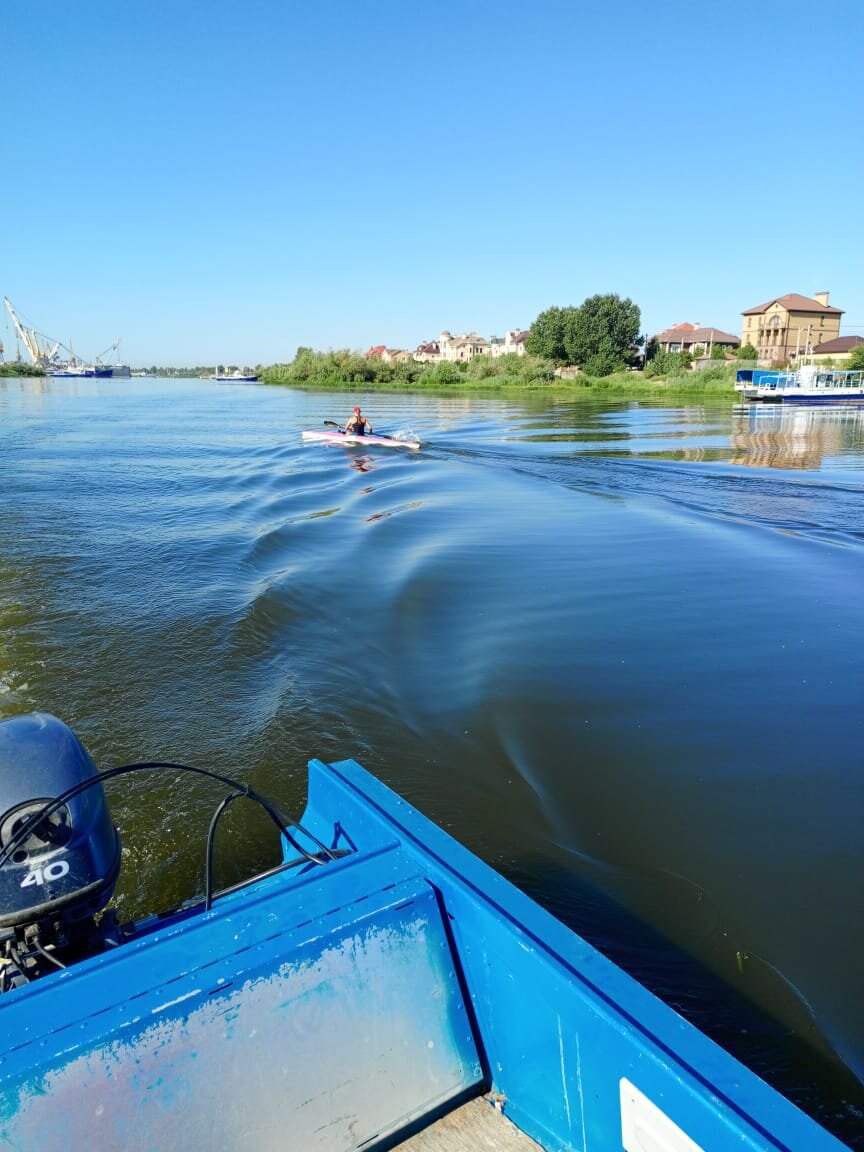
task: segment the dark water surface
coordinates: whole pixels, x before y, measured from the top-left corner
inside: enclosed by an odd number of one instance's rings
[[[78,730],[100,767],[160,756],[236,773],[299,814],[303,804],[306,759],[355,757],[855,1146],[864,1148],[864,1004],[860,975],[864,941],[864,588],[864,411],[568,403],[547,395],[524,399],[387,396],[363,398],[377,429],[416,434],[422,453],[302,445],[299,430],[346,417],[356,397],[194,381],[0,381],[0,717],[38,708],[55,713]],[[110,801],[126,845],[117,902],[124,917],[163,907],[201,890],[206,827],[222,792],[190,779],[135,777],[110,787]],[[220,836],[219,869],[224,880],[274,860],[277,849],[269,829],[235,804]]]

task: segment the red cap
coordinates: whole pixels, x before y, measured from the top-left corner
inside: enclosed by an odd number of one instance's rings
[[[359,406],[355,406],[353,411],[356,413],[360,413],[361,411],[360,407]]]

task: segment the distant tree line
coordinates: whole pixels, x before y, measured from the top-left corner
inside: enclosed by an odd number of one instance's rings
[[[258,370],[261,379],[268,383],[293,385],[358,386],[480,387],[527,386],[540,387],[552,383],[562,368],[578,368],[585,386],[633,367],[643,368],[646,379],[688,376],[694,359],[690,352],[667,352],[640,334],[641,311],[633,301],[615,294],[598,294],[586,298],[580,306],[550,307],[538,315],[526,336],[526,356],[478,356],[467,362],[436,361],[430,362],[384,360],[345,349],[320,352],[301,346],[294,360]],[[726,349],[714,344],[694,351],[717,363],[698,375],[702,385],[717,377],[718,384],[735,374],[726,364]],[[756,360],[757,352],[750,344],[737,349],[737,359]]]
[[[254,369],[238,365],[219,365],[213,365],[189,367],[152,366],[135,369],[148,375],[161,377],[196,378],[205,378],[215,374],[230,374],[236,370],[246,373],[254,372],[260,374],[260,366]]]
[[[467,362],[437,361],[425,364],[414,360],[386,361],[345,349],[322,352],[300,346],[293,361],[259,370],[262,381],[275,384],[311,385],[364,384],[442,387],[473,385],[481,388],[484,381],[497,388],[508,383],[521,387],[547,385],[555,379],[557,367],[577,365],[588,375],[600,377],[622,370],[641,360],[639,331],[641,318],[639,307],[630,300],[612,294],[591,296],[578,308],[551,308],[540,314],[532,325],[525,343],[527,355],[479,356]]]
[[[690,374],[694,356],[689,352],[666,352],[652,339],[646,343],[639,336],[639,308],[630,301],[609,296],[589,298],[581,308],[550,308],[538,316],[525,342],[529,355],[479,356],[467,362],[382,361],[348,349],[320,352],[301,346],[293,361],[256,369],[262,382],[298,386],[355,386],[443,388],[524,387],[544,387],[554,382],[558,367],[575,364],[581,369],[580,380],[602,379],[635,364],[643,365],[645,378],[653,380],[668,377],[682,379]],[[708,350],[709,358],[717,364],[699,374],[699,384],[708,384],[723,369],[731,382],[734,375],[733,365],[727,365],[725,349],[715,344]],[[736,349],[736,360],[756,361],[757,350],[749,343]],[[864,344],[856,348],[847,366],[864,368]],[[212,369],[177,370],[177,375],[209,375]]]
[[[293,362],[274,365],[260,371],[260,377],[265,383],[302,386],[325,386],[346,385],[410,386],[440,388],[488,385],[498,387],[511,383],[516,386],[547,384],[554,379],[554,365],[538,357],[510,354],[495,358],[483,355],[466,362],[437,361],[429,363],[414,361],[385,361],[348,350],[317,352],[307,347],[300,347]]]

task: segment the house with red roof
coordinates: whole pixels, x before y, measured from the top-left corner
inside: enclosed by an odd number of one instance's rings
[[[414,360],[424,363],[434,362],[440,359],[440,346],[437,340],[422,342],[416,349],[413,355]]]
[[[733,351],[738,347],[740,342],[737,336],[712,327],[703,326],[697,323],[684,322],[667,329],[654,337],[660,349],[665,352],[688,352],[695,355],[701,350],[708,352],[718,346],[726,350]]]

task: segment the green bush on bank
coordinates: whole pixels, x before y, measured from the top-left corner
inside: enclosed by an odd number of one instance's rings
[[[11,376],[24,377],[40,377],[46,374],[43,369],[32,364],[26,364],[16,361],[11,362],[0,362],[0,376],[13,377]]]
[[[724,366],[719,363],[715,366],[698,371],[682,370],[663,376],[646,372],[625,371],[602,377],[579,376],[567,383],[592,395],[609,394],[652,397],[697,395],[707,393],[721,397],[734,398],[735,366]]]
[[[273,365],[260,371],[259,378],[268,384],[327,389],[358,390],[416,390],[442,392],[521,390],[550,390],[587,395],[609,394],[651,396],[706,392],[733,395],[735,366],[720,362],[698,372],[691,370],[689,353],[659,353],[644,372],[625,370],[601,357],[594,372],[587,371],[565,379],[556,377],[554,364],[542,356],[508,354],[499,358],[477,357],[467,362],[386,362],[346,350],[318,352],[302,347],[292,363]]]
[[[645,376],[649,378],[684,375],[690,370],[692,363],[692,355],[688,352],[672,352],[660,351],[649,361],[644,371]]]
[[[415,361],[399,362],[367,358],[358,353],[344,350],[321,353],[302,347],[292,363],[271,365],[260,372],[260,379],[265,383],[313,387],[350,387],[359,385],[371,388],[402,388],[415,385],[425,389],[456,389],[547,386],[554,381],[554,366],[543,358],[510,354],[498,358],[478,357],[468,362],[438,361],[426,364]]]

